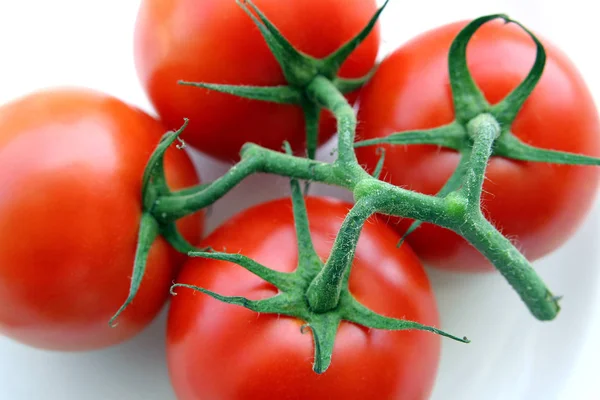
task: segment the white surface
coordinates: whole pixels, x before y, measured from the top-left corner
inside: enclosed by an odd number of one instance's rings
[[[431,273],[441,310],[444,328],[454,333],[468,335],[474,342],[467,346],[444,340],[442,364],[434,395],[434,399],[600,399],[596,375],[600,367],[600,343],[594,339],[600,337],[600,296],[596,293],[600,284],[599,266],[600,202],[593,215],[571,241],[557,252],[536,265],[553,290],[564,295],[563,311],[557,321],[544,324],[535,321],[499,276],[471,276]],[[0,103],[41,87],[56,85],[81,85],[105,91],[150,111],[150,106],[136,78],[132,55],[132,33],[139,0],[78,1],[74,0],[5,0],[0,3]],[[89,354],[61,354],[32,350],[0,337],[0,397],[13,399],[166,400],[174,398],[168,381],[164,358],[164,314],[139,337],[118,347]],[[581,43],[594,43],[600,32],[591,3],[582,0],[560,1],[431,1],[409,2],[393,0],[383,19],[384,50],[390,50],[415,34],[439,24],[496,12],[505,12],[552,40],[566,51],[577,64],[599,100],[600,96],[600,63],[597,45],[589,50]],[[227,217],[251,204],[287,194],[287,181],[273,177],[252,177],[215,205],[209,220],[211,229]],[[208,180],[224,173],[225,166],[200,158],[204,178]],[[318,186],[316,192],[348,198],[342,191]]]

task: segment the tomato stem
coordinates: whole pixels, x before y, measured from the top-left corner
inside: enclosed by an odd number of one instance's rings
[[[499,233],[481,212],[471,214],[465,222],[456,226],[458,232],[477,248],[487,258],[491,261],[519,295],[534,316],[540,320],[545,321],[554,319],[560,310],[558,300],[550,291],[531,266],[528,261],[512,244],[508,239]]]
[[[489,114],[480,114],[468,123],[468,132],[470,137],[474,139],[474,142],[469,160],[469,167],[464,177],[463,184],[459,192],[464,195],[467,202],[467,209],[479,211],[481,206],[481,196],[483,184],[485,177],[485,171],[489,160],[492,154],[492,147],[496,139],[500,134],[500,126],[497,122],[494,117]]]
[[[471,152],[471,148],[469,147],[463,150],[458,165],[448,180],[435,196],[438,197],[443,198],[451,193],[459,190],[468,171]],[[409,235],[419,228],[423,221],[415,220],[409,227],[403,235],[400,241],[398,242],[397,247],[401,246]]]
[[[303,106],[304,118],[305,122],[306,140],[307,157],[312,160],[315,159],[318,144],[319,130],[319,126],[321,111],[320,107],[311,102],[306,102]]]
[[[331,81],[321,76],[317,76],[307,87],[307,94],[315,103],[330,111],[336,117],[338,132],[338,157],[335,163],[342,164],[355,171],[358,164],[354,150],[354,140],[357,124],[356,115],[352,107]]]
[[[317,313],[322,313],[335,309],[338,305],[342,290],[347,288],[350,271],[361,230],[365,222],[376,210],[374,199],[370,197],[363,197],[357,201],[346,217],[337,236],[329,257],[324,267],[311,283],[307,291],[306,296],[311,310]]]
[[[156,218],[164,222],[172,221],[178,219],[211,205],[247,177],[255,173],[270,173],[298,179],[321,182],[351,189],[353,183],[337,175],[330,164],[293,156],[271,150],[249,143],[242,148],[240,162],[233,166],[226,174],[214,181],[209,185],[187,190],[184,194],[178,195],[174,193],[159,197],[153,206],[152,211]]]

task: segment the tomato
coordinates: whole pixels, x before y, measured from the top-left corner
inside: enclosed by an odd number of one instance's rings
[[[153,105],[169,127],[178,127],[183,117],[190,118],[190,125],[182,136],[186,142],[205,153],[226,161],[238,160],[240,147],[247,142],[253,142],[272,149],[280,149],[284,140],[288,140],[296,152],[305,149],[305,134],[303,113],[299,107],[247,100],[198,88],[179,86],[178,80],[214,83],[271,86],[286,84],[282,71],[253,22],[233,0],[143,0],[137,19],[135,31],[135,60],[139,78]],[[372,0],[287,0],[284,8],[279,0],[256,0],[255,3],[296,48],[315,57],[325,57],[360,32],[376,11],[376,2]],[[340,72],[341,77],[359,77],[367,74],[374,65],[379,45],[379,34],[377,26],[363,44],[359,46],[344,64]],[[329,114],[323,113],[320,125],[320,143],[326,142],[336,130],[334,120]],[[348,97],[351,102],[356,98],[354,94]]]
[[[189,289],[179,288],[171,303],[168,321],[167,352],[171,380],[179,399],[313,399],[426,399],[430,394],[438,365],[440,346],[439,337],[430,333],[415,331],[393,332],[366,328],[344,321],[339,328],[331,366],[323,375],[312,372],[313,344],[310,329],[301,335],[300,328],[304,322],[290,317],[255,313],[244,308],[223,303]],[[420,263],[408,246],[397,249],[398,234],[374,218],[365,225],[359,241],[350,281],[350,290],[358,300],[375,311],[388,316],[411,319],[426,324],[437,325],[439,321],[434,297],[427,277]],[[290,272],[296,268],[298,257],[291,202],[288,198],[262,204],[246,210],[231,219],[206,238],[201,245],[233,253],[239,252],[273,269]],[[186,262],[176,282],[201,286],[221,294],[260,299],[275,295],[276,289],[240,267],[226,262],[196,258]],[[325,260],[350,205],[333,199],[308,197],[307,204],[311,232],[317,253]]]
[[[493,156],[489,164],[483,189],[482,208],[485,215],[533,261],[551,252],[567,240],[575,231],[592,205],[599,180],[598,170],[593,167],[569,166],[517,161]],[[467,22],[458,22],[424,33],[401,47],[383,61],[374,77],[361,93],[359,114],[359,140],[386,136],[394,132],[435,127],[451,122],[454,117],[447,67],[447,55],[452,41]],[[513,123],[512,132],[524,142],[537,147],[596,156],[600,156],[600,124],[593,100],[582,78],[567,56],[542,38],[548,58],[545,70],[539,83]],[[475,81],[491,104],[497,103],[522,81],[533,64],[536,52],[534,42],[517,25],[506,25],[499,21],[486,24],[477,32],[468,47],[467,61]],[[436,194],[457,166],[459,153],[429,145],[405,146],[384,146],[387,152],[382,176],[393,184],[428,194]],[[492,267],[479,253],[457,234],[430,224],[425,224],[406,239],[424,262],[436,267],[461,271],[489,271]],[[378,160],[377,146],[356,149],[359,160],[368,170],[373,170]],[[396,225],[399,231],[404,233],[412,220],[403,220]]]
[[[141,182],[143,171],[151,153],[166,130],[160,123],[143,112],[107,95],[92,91],[73,88],[60,88],[33,93],[0,107],[0,244],[0,332],[23,343],[36,347],[59,350],[85,350],[105,347],[132,337],[148,324],[164,305],[178,264],[184,259],[161,238],[156,240],[150,252],[146,273],[136,300],[120,317],[116,328],[109,327],[108,322],[128,295],[141,212]],[[198,178],[191,162],[184,152],[174,149],[167,152],[165,164],[167,179],[172,188],[181,188],[197,183]],[[179,221],[181,232],[190,240],[199,240],[203,215],[197,214]]]

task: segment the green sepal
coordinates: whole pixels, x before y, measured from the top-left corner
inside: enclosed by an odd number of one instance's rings
[[[159,225],[155,218],[150,213],[143,213],[140,221],[140,225],[132,275],[129,293],[125,301],[119,309],[109,321],[110,327],[116,327],[115,321],[122,313],[133,301],[139,290],[146,268],[149,252],[155,240],[159,234]]]
[[[499,103],[491,107],[490,114],[493,115],[504,130],[508,130],[512,124],[524,103],[529,97],[541,78],[546,64],[546,53],[542,44],[534,34],[520,23],[506,18],[507,23],[511,22],[518,25],[534,40],[536,47],[536,58],[533,66],[528,74],[521,84],[516,88]]]
[[[197,257],[229,262],[239,265],[255,275],[281,289],[284,289],[286,284],[286,277],[288,274],[276,271],[268,268],[248,257],[238,253],[232,254],[222,252],[210,251],[191,251],[187,254],[191,257]]]
[[[170,190],[167,184],[164,169],[164,160],[165,154],[169,147],[176,141],[189,124],[189,119],[185,119],[183,124],[177,131],[170,131],[163,135],[158,145],[151,155],[144,171],[142,179],[142,202],[145,210],[149,210],[153,207],[155,200],[158,196],[168,195]]]
[[[434,327],[425,325],[412,321],[388,317],[378,314],[364,306],[351,296],[349,294],[349,302],[351,306],[346,308],[343,317],[346,320],[368,328],[379,329],[392,331],[413,330],[427,331],[463,343],[470,343],[470,340],[466,337],[461,338],[450,334]]]
[[[507,131],[495,142],[494,155],[501,156],[517,160],[535,162],[539,162],[569,165],[579,165],[600,166],[600,158],[577,154],[553,150],[538,148],[525,143],[511,133]]]
[[[305,200],[298,181],[293,178],[290,182],[291,190],[292,206],[296,236],[298,247],[298,273],[303,274],[305,269],[313,273],[317,273],[322,268],[323,264],[314,247],[311,235],[307,210]]]
[[[374,178],[379,179],[385,163],[386,152],[385,148],[381,147],[376,149],[376,153],[380,156],[372,175]]]
[[[170,293],[175,296],[177,295],[176,288],[185,288],[206,294],[215,299],[228,304],[237,305],[259,313],[268,313],[281,314],[280,309],[280,301],[276,296],[261,300],[252,300],[239,296],[224,296],[217,293],[198,286],[178,283],[171,285]]]
[[[396,133],[381,138],[371,139],[355,142],[354,147],[357,148],[383,144],[400,145],[427,144],[440,146],[457,150],[460,150],[465,147],[466,137],[466,131],[463,126],[455,122],[446,125],[431,129],[408,131]]]
[[[377,66],[370,70],[366,75],[358,78],[345,78],[337,77],[332,81],[337,90],[343,94],[347,94],[355,91],[361,88],[368,82],[369,82],[374,75],[377,69]]]
[[[186,240],[178,229],[175,222],[169,222],[171,223],[162,224],[160,227],[160,235],[178,252],[183,254],[187,254],[192,251],[197,251],[198,249]]]
[[[288,83],[293,86],[297,86],[301,87],[307,84],[317,72],[318,61],[314,58],[297,50],[266,17],[259,8],[255,6],[253,2],[249,0],[236,0],[237,3],[253,21],[260,31],[270,50],[277,60],[281,68]]]
[[[202,88],[243,98],[281,104],[301,105],[304,101],[302,93],[298,90],[289,86],[260,86],[238,85],[232,85],[216,84],[196,82],[179,81],[179,85]]]
[[[489,110],[490,106],[483,94],[474,81],[468,67],[466,54],[468,43],[479,28],[486,23],[492,20],[500,18],[508,20],[507,16],[503,14],[496,14],[478,18],[470,22],[466,27],[461,30],[452,43],[449,51],[448,62],[449,74],[456,120],[462,124],[466,124],[470,120],[476,116]]]
[[[320,69],[322,75],[331,80],[334,80],[343,64],[348,58],[370,34],[377,23],[381,14],[384,10],[389,2],[389,0],[386,0],[384,3],[371,18],[366,26],[362,29],[360,33],[341,46],[339,49],[322,60],[323,64]]]
[[[305,332],[306,328],[310,328],[312,332],[314,347],[314,352],[313,371],[318,374],[326,372],[330,365],[333,357],[333,352],[338,329],[341,322],[340,318],[336,313],[331,313],[316,319],[313,323],[307,323],[301,327],[301,333]]]

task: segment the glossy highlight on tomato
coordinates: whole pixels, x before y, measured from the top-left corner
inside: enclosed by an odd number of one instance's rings
[[[150,323],[168,298],[170,284],[183,258],[160,237],[154,243],[149,256],[146,273],[135,301],[120,317],[116,328],[109,327],[108,321],[126,299],[129,289],[141,213],[141,185],[143,172],[150,155],[166,130],[161,123],[140,110],[99,92],[75,88],[55,88],[30,94],[4,105],[0,111],[0,244],[0,332],[20,342],[37,347],[56,350],[89,350],[116,344],[134,336]],[[165,166],[168,183],[174,189],[198,184],[198,177],[186,153],[174,148],[166,153]],[[190,240],[199,240],[203,223],[202,212],[179,220],[180,231]]]
[[[233,0],[143,0],[137,18],[135,34],[135,58],[138,75],[149,98],[161,117],[170,129],[178,127],[183,118],[190,118],[190,124],[182,136],[187,143],[207,154],[225,161],[239,160],[239,151],[244,143],[253,142],[272,149],[280,149],[286,139],[295,151],[304,153],[306,138],[303,113],[300,107],[244,99],[203,89],[177,85],[178,80],[237,85],[273,86],[286,84],[281,68],[251,19]],[[280,0],[255,0],[255,4],[298,50],[315,57],[324,57],[333,52],[361,31],[376,11],[376,2],[372,0],[286,0],[283,7]],[[347,78],[356,78],[366,75],[374,65],[379,46],[379,30],[376,26],[372,33],[352,54],[342,66],[340,76]],[[335,133],[335,120],[327,113],[322,113],[319,139],[322,144]],[[352,103],[356,97],[354,93],[347,97]]]
[[[345,322],[339,328],[331,366],[323,375],[317,375],[312,369],[314,347],[310,328],[301,333],[302,321],[287,317],[255,313],[244,308],[219,302],[206,295],[188,289],[178,288],[170,306],[168,322],[167,353],[171,381],[180,400],[205,399],[234,400],[255,399],[426,399],[430,395],[438,366],[440,347],[440,336],[420,331],[393,332],[366,328]],[[359,301],[376,312],[392,317],[408,319],[435,326],[439,323],[436,303],[427,277],[419,261],[407,245],[396,248],[399,235],[374,217],[366,223],[359,240],[350,280],[350,290]],[[239,252],[272,269],[289,272],[296,268],[298,255],[291,200],[280,199],[252,207],[233,217],[202,241],[199,247],[212,246],[215,251]],[[193,257],[183,268],[176,282],[200,286],[224,295],[261,299],[276,294],[276,289],[240,267],[230,263]],[[324,261],[330,252],[335,236],[351,205],[334,199],[308,197],[306,201],[312,237],[317,252]]]
[[[599,180],[597,167],[561,165],[518,161],[493,156],[486,171],[482,202],[483,214],[532,261],[552,252],[572,236],[593,204]],[[358,140],[383,137],[396,132],[437,127],[452,122],[454,115],[448,74],[447,57],[451,43],[466,23],[460,22],[447,25],[422,34],[398,49],[384,60],[360,97]],[[600,123],[593,99],[582,78],[567,56],[542,38],[547,54],[547,64],[541,79],[531,96],[527,99],[512,127],[512,132],[524,142],[537,147],[595,156],[600,156]],[[533,64],[536,53],[534,42],[519,26],[497,22],[486,23],[475,35],[467,49],[468,65],[475,81],[491,104],[499,102],[524,79]],[[391,146],[385,144],[386,157],[381,177],[396,185],[427,194],[436,194],[457,166],[459,153],[429,145]],[[459,271],[491,271],[492,267],[481,254],[455,233],[430,224],[424,224],[406,239],[422,260],[431,266]],[[356,149],[359,162],[372,172],[379,159],[376,146]],[[412,221],[405,219],[396,224],[399,232],[405,232]]]

